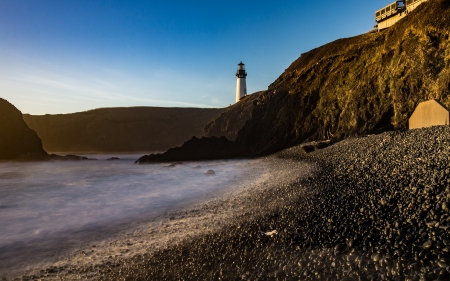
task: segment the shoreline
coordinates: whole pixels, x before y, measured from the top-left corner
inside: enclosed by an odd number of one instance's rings
[[[390,132],[370,136],[347,139],[323,149],[305,155],[301,146],[296,146],[257,160],[268,174],[253,185],[239,189],[226,196],[192,210],[194,224],[203,229],[191,235],[183,235],[145,252],[116,258],[112,261],[101,259],[100,264],[79,266],[57,272],[52,269],[37,276],[24,276],[29,280],[126,280],[358,280],[450,280],[450,176],[448,165],[450,161],[450,126],[437,126],[424,129]],[[174,215],[172,223],[176,223],[178,217]],[[205,214],[206,220],[198,220]],[[168,232],[160,232],[164,238]],[[179,213],[180,218],[187,214]]]
[[[142,219],[99,233],[102,230],[95,230],[83,236],[84,244],[72,245],[72,249],[53,250],[45,255],[40,254],[37,259],[28,259],[28,265],[13,266],[0,271],[0,278],[11,280],[27,276],[29,280],[38,280],[43,277],[47,280],[59,280],[63,275],[65,280],[82,280],[95,272],[96,268],[109,264],[119,264],[126,260],[139,255],[148,255],[165,248],[194,239],[202,235],[215,232],[234,221],[238,217],[242,217],[246,211],[244,207],[246,201],[250,199],[254,193],[269,188],[271,182],[283,180],[292,177],[293,170],[286,170],[281,166],[274,170],[271,158],[262,158],[252,160],[248,173],[244,174],[243,178],[221,191],[217,191],[203,199],[187,206],[183,206],[151,219]],[[78,276],[87,269],[91,269],[84,273],[85,277]],[[69,236],[67,244],[71,245]],[[280,162],[291,162],[285,159]]]
[[[354,280],[450,280],[450,175],[448,165],[450,161],[450,126],[437,126],[418,130],[388,132],[371,136],[346,139],[329,147],[305,155],[301,146],[292,147],[268,157],[282,170],[300,171],[301,163],[313,164],[315,172],[290,178],[285,181],[270,181],[271,187],[253,193],[244,204],[246,211],[218,231],[160,250],[146,256],[136,256],[122,264],[99,269],[93,280],[341,280],[349,281]],[[287,164],[291,167],[281,167]]]

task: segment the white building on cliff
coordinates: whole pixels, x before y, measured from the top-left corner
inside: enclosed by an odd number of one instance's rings
[[[238,69],[236,73],[237,80],[236,95],[236,103],[243,97],[247,95],[246,78],[247,74],[245,70],[245,64],[242,63],[242,60],[238,65]]]

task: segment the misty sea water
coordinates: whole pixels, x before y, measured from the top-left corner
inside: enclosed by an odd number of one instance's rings
[[[231,160],[181,163],[170,167],[168,163],[137,165],[132,164],[140,155],[119,155],[120,160],[105,160],[112,155],[91,155],[99,160],[85,161],[14,162],[0,162],[0,248],[19,243],[25,243],[60,235],[68,235],[98,228],[99,229],[158,216],[191,203],[206,199],[230,186],[245,174],[249,160]],[[213,170],[216,175],[207,175],[207,170]]]

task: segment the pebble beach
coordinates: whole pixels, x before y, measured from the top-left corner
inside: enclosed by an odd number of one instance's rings
[[[190,208],[172,213],[157,222],[137,226],[114,238],[105,239],[90,249],[89,254],[79,252],[79,263],[58,263],[8,279],[27,280],[450,280],[450,270],[450,126],[439,126],[423,129],[389,132],[376,135],[350,138],[320,150],[305,154],[300,145],[257,160],[252,175],[228,192]],[[107,252],[118,245],[124,246],[124,255],[108,256]]]

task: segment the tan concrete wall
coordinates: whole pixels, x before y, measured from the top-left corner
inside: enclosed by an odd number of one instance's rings
[[[414,10],[418,6],[424,2],[426,2],[429,0],[419,0],[421,1],[416,1],[416,2],[407,6],[408,12],[410,12]]]
[[[393,25],[397,22],[403,18],[407,16],[407,14],[415,9],[421,4],[424,2],[426,2],[429,0],[421,0],[407,6],[407,13],[406,11],[398,14],[381,22],[378,23],[378,29],[379,31],[387,28]]]
[[[409,129],[413,129],[433,126],[440,125],[449,125],[450,114],[448,110],[435,100],[432,100],[420,103],[415,110],[409,120]]]
[[[393,25],[400,20],[405,17],[406,17],[407,13],[405,12],[401,12],[403,13],[400,13],[379,23],[378,24],[378,30],[381,30],[389,27]]]

